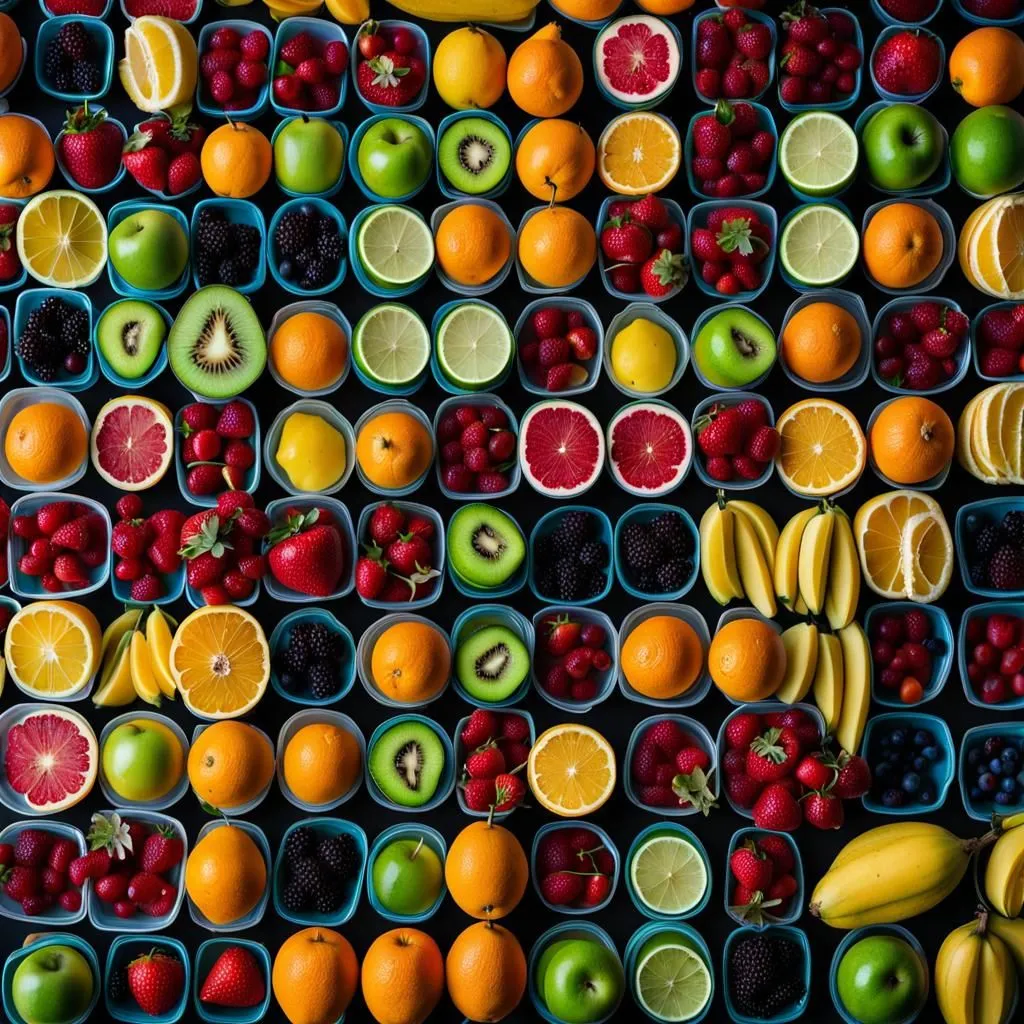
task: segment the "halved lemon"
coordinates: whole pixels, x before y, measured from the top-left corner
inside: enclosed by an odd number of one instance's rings
[[[682,150],[679,133],[673,124],[663,116],[650,112],[636,112],[619,115],[609,123],[599,138],[597,165],[599,176],[606,187],[624,195],[639,195],[661,190],[671,182],[679,170]]]
[[[141,110],[151,112],[166,110],[190,100],[196,88],[198,58],[196,44],[187,27],[176,21],[160,16],[147,15],[136,19],[125,31],[125,57],[119,63],[119,77],[132,102]]]
[[[953,541],[944,515],[925,510],[913,516],[908,521],[902,535],[902,556],[905,592],[910,600],[927,603],[937,600],[945,591],[952,577],[954,558]]]
[[[83,194],[68,190],[56,190],[41,193],[30,200],[23,210],[17,224],[16,241],[19,258],[32,277],[47,286],[75,289],[93,284],[102,272],[107,260],[107,231],[104,219],[95,203]]]
[[[863,432],[855,416],[845,407],[831,400],[811,398],[795,403],[782,414],[776,425],[780,435],[780,446],[776,461],[778,471],[788,485],[797,493],[809,496],[830,496],[855,483],[864,470],[866,459],[866,444]]]
[[[984,282],[997,294],[1009,299],[1018,299],[1024,296],[1024,200],[1019,196],[1009,196],[1003,203],[978,239],[978,260]]]
[[[580,817],[594,812],[606,802],[614,790],[616,779],[615,753],[609,742],[598,731],[583,725],[567,723],[547,729],[537,740],[531,749],[528,765],[529,784],[536,799],[547,810],[562,817]]]
[[[263,629],[255,617],[245,610],[231,605],[205,607],[192,612],[179,626],[170,649],[170,672],[187,708],[200,717],[215,720],[237,717],[249,711],[258,703],[266,689],[270,670],[269,648]]]
[[[15,614],[8,626],[4,647],[4,655],[10,677],[22,691],[32,696],[48,699],[70,697],[88,685],[99,667],[102,644],[102,631],[94,614],[87,608],[77,603],[65,601],[39,601],[27,606]]]

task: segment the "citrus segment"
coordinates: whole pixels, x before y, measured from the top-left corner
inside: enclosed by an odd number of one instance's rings
[[[163,405],[143,396],[122,396],[106,403],[99,412],[93,427],[90,444],[92,464],[103,479],[120,490],[135,491],[149,488],[160,481],[170,465],[174,449],[174,435],[171,417]]]
[[[856,482],[864,468],[866,457],[865,437],[856,419],[850,411],[838,403],[823,399],[806,399],[789,407],[778,420],[776,427],[780,435],[780,445],[776,467],[786,483],[797,493],[809,496],[825,496],[834,494]]]
[[[73,289],[85,287],[94,283],[103,270],[107,257],[107,228],[103,217],[95,203],[80,193],[64,190],[57,190],[39,194],[27,204],[18,219],[16,237],[18,256],[30,274],[44,285]]]
[[[598,145],[598,173],[605,186],[621,194],[637,195],[660,191],[672,181],[679,169],[681,158],[681,147],[679,134],[673,124],[661,115],[649,112],[638,112],[620,115],[610,122],[600,137]]]
[[[986,238],[979,243],[984,246],[986,239],[991,248],[990,260],[995,272],[985,277],[987,283],[997,282],[1001,295],[1013,299],[1024,293],[1024,206],[1015,195],[1000,209],[988,230]],[[988,267],[983,252],[978,253],[984,267]]]
[[[98,668],[102,641],[101,629],[93,613],[85,606],[63,601],[39,601],[27,606],[16,614],[9,624],[5,637],[4,656],[13,681],[22,689],[31,695],[49,699],[70,697],[88,685]]]
[[[528,765],[529,784],[536,799],[546,810],[564,817],[578,817],[593,813],[607,801],[614,789],[616,778],[615,754],[609,742],[597,731],[586,726],[568,723],[550,728],[541,735],[531,749]]]
[[[930,512],[922,512],[910,517],[903,533],[901,550],[905,591],[909,599],[920,602],[930,602],[938,599],[945,591],[952,577],[954,559],[952,538],[944,517],[935,515]]]
[[[630,877],[634,891],[644,904],[658,913],[672,915],[685,913],[699,904],[707,889],[707,870],[702,857],[691,843],[681,837],[667,834],[652,837],[644,842],[634,855],[630,863]]]
[[[403,386],[415,380],[426,367],[430,357],[430,338],[423,321],[408,307],[396,304],[384,304],[376,307],[364,315],[355,328],[353,347],[354,358],[360,370],[375,381],[392,386]]]

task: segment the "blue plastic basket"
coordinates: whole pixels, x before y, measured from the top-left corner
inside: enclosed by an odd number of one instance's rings
[[[356,672],[355,645],[351,632],[334,615],[322,608],[304,608],[284,616],[276,625],[270,637],[269,644],[271,652],[271,684],[275,691],[285,699],[296,704],[319,707],[337,703],[349,694],[354,684]],[[279,663],[277,656],[290,637],[290,631],[295,625],[309,622],[321,624],[340,637],[344,651],[339,670],[341,685],[337,693],[327,699],[318,699],[307,692],[295,693],[287,690],[283,687],[276,667]]]
[[[509,241],[509,254],[503,265],[493,277],[478,285],[462,284],[454,280],[443,268],[439,257],[435,262],[435,269],[438,279],[445,288],[467,298],[479,297],[494,291],[507,279],[515,263],[516,239],[515,229],[499,205],[491,200],[473,197],[467,197],[438,206],[431,215],[430,226],[435,239],[446,216],[458,207],[472,205],[483,207],[491,211],[501,222],[507,233]],[[460,303],[452,302],[444,305],[435,313],[434,324],[439,325],[444,316],[451,308]],[[435,371],[435,377],[445,390],[452,391],[456,386],[438,372],[439,366]],[[432,366],[437,366],[435,345]],[[511,370],[514,359],[509,362],[505,375]]]
[[[883,285],[874,278],[867,266],[862,247],[861,261],[865,275],[870,282],[881,291],[894,296],[901,296],[918,292],[928,292],[937,288],[956,259],[957,237],[951,217],[947,211],[933,200],[908,198],[887,200],[868,207],[864,213],[861,229],[861,237],[863,238],[872,219],[881,208],[896,202],[909,203],[922,208],[931,213],[937,222],[942,235],[943,253],[935,269],[923,280],[906,288],[893,288]]]
[[[502,386],[511,374],[516,360],[514,334],[498,307],[479,298],[474,297],[450,301],[439,307],[432,318],[431,331],[433,342],[431,346],[430,368],[435,382],[447,393],[462,396],[476,394],[483,390],[496,390]],[[509,359],[497,377],[483,383],[479,389],[471,390],[455,383],[445,372],[438,357],[438,341],[442,325],[452,312],[463,306],[484,307],[500,318],[506,330],[510,349]],[[511,268],[511,261],[492,283],[482,287],[483,292],[490,291],[497,287],[506,276]],[[446,287],[456,290],[453,282],[449,281],[438,266],[436,269],[439,277]],[[468,294],[472,289],[462,289]]]
[[[357,444],[362,430],[376,418],[384,413],[402,413],[416,418],[424,427],[431,441],[432,448],[436,448],[431,422],[420,408],[403,399],[390,399],[377,404],[366,410],[357,420],[354,429]],[[430,459],[422,474],[405,487],[390,489],[373,484],[366,476],[361,466],[357,461],[356,472],[360,483],[372,493],[387,498],[403,497],[413,493],[424,483],[430,472],[436,451],[432,451]]]
[[[137,811],[164,811],[182,800],[189,789],[187,765],[190,744],[184,732],[178,724],[167,716],[154,711],[142,710],[133,710],[117,716],[106,723],[99,736],[100,762],[98,774],[98,783],[105,799],[110,806],[118,808],[126,817]],[[177,783],[159,798],[145,800],[131,800],[115,790],[107,778],[103,753],[107,741],[114,730],[123,725],[138,722],[152,722],[167,728],[179,742],[182,756],[182,773]]]
[[[191,258],[188,258],[178,279],[167,286],[155,289],[143,289],[135,287],[125,280],[115,268],[112,260],[107,260],[107,272],[111,287],[119,295],[127,297],[159,300],[178,297],[186,290],[190,281],[190,266]],[[189,238],[190,226],[183,212],[176,207],[152,202],[131,200],[119,203],[112,207],[107,216],[107,229],[111,232],[124,220],[136,213],[148,210],[158,211],[173,219],[183,231],[187,248]]]
[[[272,999],[271,976],[272,969],[269,951],[263,944],[251,940],[238,938],[232,939],[211,938],[201,943],[196,951],[192,971],[192,997],[196,1013],[208,1024],[257,1024],[265,1018]],[[206,979],[219,956],[231,947],[240,947],[249,952],[257,961],[265,984],[265,997],[257,1006],[246,1008],[226,1008],[203,1003],[199,997]]]
[[[677,936],[692,950],[700,956],[707,971],[710,982],[710,987],[706,1004],[696,1015],[688,1019],[687,1024],[698,1024],[705,1019],[713,1003],[715,987],[715,974],[711,953],[702,935],[690,925],[682,922],[668,922],[652,921],[643,925],[631,936],[626,947],[625,960],[626,975],[631,994],[638,1007],[640,1003],[637,988],[637,966],[640,953],[649,940],[665,934]],[[644,1015],[647,1019],[656,1021],[660,1024],[660,1018],[656,1018],[644,1011]]]
[[[227,116],[233,121],[244,122],[257,119],[266,112],[270,93],[270,87],[274,64],[268,60],[266,79],[257,91],[256,99],[249,107],[228,111],[210,95],[208,83],[201,73],[198,77],[196,93],[196,104],[200,113],[218,120]],[[198,53],[204,55],[211,50],[210,39],[215,31],[225,28],[235,29],[242,38],[252,32],[261,32],[265,37],[270,49],[273,45],[273,38],[270,31],[264,26],[254,21],[228,18],[207,23],[200,29],[198,39]]]
[[[977,800],[971,796],[972,784],[967,777],[970,769],[969,758],[973,749],[980,748],[986,739],[995,736],[1013,736],[1019,743],[1024,737],[1024,724],[1020,721],[1004,721],[999,723],[974,727],[964,733],[961,743],[958,764],[958,779],[961,796],[964,808],[969,817],[975,820],[991,822],[993,814],[1012,815],[1024,810],[1024,802],[1018,798],[1018,802],[1014,804],[998,804],[992,799]],[[1021,766],[1019,761],[1017,767]]]
[[[287,196],[304,199],[311,198],[328,199],[338,194],[344,185],[353,147],[350,143],[348,127],[342,121],[332,120],[326,122],[334,128],[341,141],[341,165],[337,177],[333,183],[323,190],[308,193],[287,187],[281,182],[275,169],[275,184]],[[327,121],[323,118],[316,118],[308,112],[287,117],[278,123],[271,137],[271,141],[275,154],[275,168],[277,159],[276,144],[281,133],[286,126],[298,120],[312,120]]]
[[[540,602],[557,602],[571,608],[596,604],[606,599],[611,590],[614,577],[614,536],[611,522],[606,513],[596,507],[580,505],[564,505],[546,513],[535,523],[529,538],[529,557],[528,584],[532,593]],[[537,544],[556,530],[564,517],[569,512],[589,513],[596,525],[597,540],[604,543],[608,551],[608,564],[605,571],[607,583],[599,594],[574,601],[567,600],[559,601],[558,595],[542,593],[537,576],[537,559],[535,553]]]
[[[696,582],[700,569],[700,542],[698,530],[690,514],[680,506],[656,502],[634,504],[619,517],[615,524],[613,550],[615,574],[620,585],[628,594],[642,601],[678,601],[690,591]],[[673,591],[660,593],[645,593],[630,581],[622,549],[622,535],[627,526],[634,522],[647,523],[667,512],[674,512],[680,516],[693,544],[692,569],[687,579],[681,587]]]
[[[431,179],[435,161],[436,141],[434,130],[430,122],[421,117],[413,115],[396,116],[389,113],[379,113],[362,120],[355,130],[347,152],[347,163],[352,179],[366,198],[372,203],[407,203],[419,194]],[[362,142],[372,125],[388,120],[397,121],[418,129],[430,144],[430,162],[424,171],[422,181],[409,191],[393,196],[385,195],[374,190],[366,181],[359,163],[359,153]]]
[[[385,287],[374,282],[367,273],[358,256],[358,242],[363,226],[370,215],[381,208],[400,204],[383,204],[375,206],[367,206],[360,210],[353,219],[349,234],[349,248],[352,255],[351,262],[353,271],[361,287],[371,295],[385,299],[399,299],[407,297],[422,289],[432,275],[433,266],[420,277],[400,287],[394,288]],[[423,222],[429,233],[429,228],[422,214],[410,207],[401,207],[410,212]]]
[[[773,116],[769,108],[759,103],[743,100],[732,100],[730,104],[744,102],[753,107],[757,120],[757,129],[770,132],[775,142],[772,154],[767,166],[761,173],[765,173],[766,179],[764,187],[736,198],[743,199],[752,199],[762,196],[772,188],[777,176],[779,133]],[[714,111],[701,110],[694,114],[688,125],[685,137],[683,158],[689,187],[693,195],[703,200],[711,200],[715,198],[700,189],[693,171],[694,149],[693,137],[695,124],[701,117],[714,116]]]
[[[287,292],[307,298],[330,294],[340,289],[346,277],[349,264],[347,250],[349,235],[348,225],[344,217],[338,209],[323,199],[311,196],[293,199],[278,206],[270,221],[266,249],[268,263],[273,280]],[[295,211],[308,204],[322,215],[331,217],[336,221],[345,254],[341,258],[337,272],[332,280],[325,285],[315,289],[303,290],[299,283],[285,278],[281,273],[279,267],[280,262],[276,256],[274,239],[277,228],[283,216],[287,213]]]
[[[404,914],[388,910],[382,902],[374,884],[373,869],[378,856],[394,841],[409,839],[421,841],[435,853],[443,866],[447,855],[447,846],[443,836],[428,825],[409,823],[393,825],[383,830],[375,839],[370,850],[366,871],[366,888],[369,901],[375,912],[384,919],[393,923],[410,925],[423,923],[434,916],[443,902],[447,891],[443,875],[437,897],[425,911],[413,914]]]
[[[657,921],[682,921],[697,916],[707,907],[711,896],[713,872],[705,847],[696,834],[681,824],[671,821],[653,823],[640,831],[631,844],[625,860],[624,873],[627,889],[635,907],[644,917]],[[706,876],[706,885],[703,895],[692,907],[677,914],[671,914],[656,910],[646,903],[640,896],[632,882],[632,862],[641,847],[647,840],[667,835],[676,838],[689,844],[703,864]]]
[[[968,676],[968,664],[967,657],[971,647],[967,637],[969,621],[975,618],[986,618],[991,615],[998,614],[1009,615],[1024,619],[1024,603],[1020,600],[1002,600],[973,605],[964,612],[959,625],[957,636],[957,663],[964,693],[968,702],[980,708],[991,710],[1018,712],[1024,708],[1024,696],[1010,696],[1007,700],[995,705],[984,702],[974,688]]]
[[[578,279],[564,286],[550,286],[544,285],[528,274],[521,262],[518,245],[517,244],[515,266],[521,290],[527,294],[547,296],[562,296],[578,288],[583,284],[590,273],[591,267]],[[521,236],[527,222],[535,215],[548,209],[547,205],[533,206],[525,212],[519,223],[516,233],[517,239]]]
[[[106,0],[102,10],[96,17],[100,20],[107,21],[113,6],[113,0]],[[49,18],[58,17],[49,8],[45,0],[39,0],[39,6],[45,18]],[[13,2],[0,3],[0,7],[4,10],[16,6],[18,0],[13,0]],[[80,17],[89,17],[89,15],[80,15]]]
[[[714,200],[696,204],[690,210],[687,220],[686,234],[687,238],[686,258],[698,289],[714,301],[738,304],[749,303],[762,295],[769,285],[775,265],[780,236],[778,217],[775,208],[765,203],[746,199]],[[757,215],[760,221],[768,227],[770,232],[769,254],[758,266],[762,276],[761,284],[754,290],[742,290],[733,295],[723,295],[704,280],[695,264],[692,252],[692,237],[695,230],[706,227],[708,217],[712,211],[723,207],[745,209]]]
[[[1011,301],[1000,301],[991,304],[978,312],[971,322],[969,348],[975,372],[983,380],[993,383],[1024,382],[1024,371],[1004,377],[996,377],[986,374],[982,371],[981,356],[981,322],[986,313],[999,310],[1011,310],[1021,303]]]
[[[620,855],[611,836],[602,829],[590,822],[563,821],[544,824],[534,835],[530,855],[530,875],[536,895],[546,910],[558,914],[574,917],[579,917],[600,912],[606,908],[612,901],[620,879],[622,865]],[[600,903],[590,906],[554,905],[544,895],[539,875],[537,861],[539,849],[545,837],[555,832],[567,830],[579,831],[583,830],[594,833],[603,848],[611,854],[614,866],[607,895]],[[594,865],[584,858],[575,869],[581,872],[593,872]]]
[[[618,313],[608,325],[603,353],[603,364],[606,375],[614,387],[629,398],[647,401],[668,393],[678,386],[690,361],[690,342],[681,325],[656,305],[646,302],[634,302]],[[620,381],[615,374],[612,355],[617,335],[641,318],[664,329],[671,337],[676,349],[675,368],[667,384],[662,388],[651,391],[643,391],[632,388]]]
[[[315,493],[326,495],[334,494],[343,489],[351,477],[355,464],[355,435],[349,422],[330,402],[319,399],[303,398],[285,408],[276,416],[265,437],[263,448],[263,459],[269,474],[282,489],[293,495],[304,493],[294,484],[284,467],[279,464],[276,454],[280,444],[285,425],[291,416],[297,414],[319,417],[340,434],[344,441],[346,462],[344,471],[331,485]]]
[[[563,605],[547,606],[534,614],[532,621],[535,639],[535,655],[532,660],[531,675],[533,686],[544,700],[563,711],[575,714],[587,714],[598,704],[608,699],[614,691],[618,675],[618,633],[614,624],[608,615],[593,607]],[[549,693],[542,683],[541,651],[544,639],[546,620],[559,618],[567,616],[583,625],[598,625],[606,632],[605,649],[611,660],[609,667],[603,671],[592,673],[599,689],[592,700],[586,701],[559,698]]]
[[[76,14],[46,19],[39,27],[35,45],[34,71],[38,86],[47,95],[61,101],[72,103],[102,99],[110,90],[113,76],[115,43],[112,31],[105,22],[97,18],[82,18]],[[71,91],[61,92],[48,79],[45,72],[45,56],[50,43],[55,40],[63,26],[70,23],[78,23],[84,27],[92,42],[101,73],[101,84],[97,91],[90,93]]]
[[[942,7],[943,0],[935,0],[935,6],[933,11],[925,18],[918,22],[903,22],[897,19],[884,9],[878,0],[871,0],[871,5],[872,11],[876,18],[884,24],[903,25],[924,25],[931,21]]]
[[[25,330],[30,314],[40,308],[47,299],[56,298],[71,306],[84,311],[89,318],[88,337],[92,337],[93,325],[93,309],[91,301],[84,292],[47,287],[22,290],[17,297],[13,322],[13,336],[8,339],[8,349],[15,349],[15,339],[20,339]],[[95,357],[91,345],[84,370],[77,374],[70,374],[61,365],[53,382],[45,381],[32,371],[20,354],[16,355],[19,370],[27,382],[38,387],[57,388],[72,393],[84,391],[95,383],[99,375]]]
[[[998,590],[994,588],[978,586],[972,580],[970,572],[970,564],[973,554],[973,546],[968,543],[969,527],[969,520],[973,517],[979,521],[979,527],[989,522],[999,523],[1005,514],[1013,510],[1024,510],[1024,498],[1005,497],[988,499],[961,505],[957,510],[954,529],[955,548],[963,584],[970,593],[997,601],[1004,601],[1024,598],[1024,588],[1017,590]]]
[[[891,102],[907,102],[915,104],[922,103],[935,92],[944,78],[944,71],[946,67],[946,52],[944,43],[938,35],[922,27],[918,27],[914,31],[935,41],[939,50],[938,71],[935,81],[926,92],[906,95],[891,92],[883,88],[877,80],[874,69],[875,59],[884,44],[899,33],[907,31],[904,26],[891,25],[880,32],[872,49],[870,57],[867,61],[871,81],[875,90],[883,100]]]
[[[535,942],[530,951],[528,962],[528,991],[535,1013],[548,1024],[565,1024],[562,1020],[548,1009],[540,989],[538,975],[539,962],[546,948],[556,941],[579,938],[587,939],[601,944],[611,951],[621,967],[621,960],[613,940],[604,929],[590,922],[578,918],[574,920],[557,924],[545,931]],[[591,1024],[603,1024],[614,1019],[621,1003],[621,998],[609,1013],[591,1022]],[[626,983],[622,984],[623,995]],[[625,974],[623,970],[623,982],[625,982]]]
[[[124,164],[120,162],[113,178],[107,184],[97,187],[86,187],[77,181],[66,166],[61,155],[61,143],[63,138],[67,133],[62,129],[55,138],[53,143],[57,167],[66,180],[71,189],[87,194],[94,195],[105,193],[114,189],[124,178],[126,171]],[[104,122],[113,126],[120,132],[122,145],[127,141],[128,133],[122,122],[113,117],[108,115]],[[94,113],[104,109],[101,105],[97,105],[92,108]]]
[[[706,773],[708,788],[717,800],[720,790],[720,753],[708,729],[694,718],[674,713],[661,713],[644,719],[635,726],[630,736],[624,764],[631,765],[636,748],[649,730],[657,723],[668,720],[675,722],[707,753],[711,763]],[[695,806],[659,808],[651,807],[641,801],[633,781],[631,770],[623,773],[623,785],[628,799],[639,808],[667,819],[687,817],[698,814],[699,810]]]
[[[411,103],[393,107],[376,104],[369,101],[362,95],[358,83],[358,67],[362,60],[357,47],[353,47],[350,62],[353,90],[363,105],[373,113],[382,113],[405,114],[414,112],[422,107],[427,100],[431,78],[431,44],[426,32],[417,23],[398,19],[381,19],[375,24],[385,33],[392,29],[400,27],[407,29],[415,36],[417,45],[414,55],[423,61],[425,68],[424,83],[420,91]]]
[[[28,270],[23,264],[20,269],[14,277],[5,281],[0,281],[0,294],[11,291],[21,291],[28,277]],[[14,338],[10,336],[10,332],[8,328],[8,353],[0,379],[4,379],[10,369],[11,353],[14,347]],[[5,199],[3,203],[14,207],[19,215],[26,202],[21,200]],[[3,310],[8,323],[10,329],[10,318],[8,312]]]
[[[801,856],[799,846],[789,833],[746,827],[736,831],[730,840],[726,861],[725,886],[723,897],[726,914],[739,925],[763,928],[773,924],[794,924],[801,917],[805,896],[805,881]],[[764,925],[752,924],[733,910],[731,903],[733,884],[730,867],[732,856],[736,849],[747,840],[755,840],[764,836],[772,836],[786,843],[794,860],[794,869],[792,874],[797,884],[797,889],[789,900],[789,904],[786,914],[778,915],[769,910],[763,911]]]
[[[872,188],[887,195],[900,196],[926,196],[941,193],[949,186],[952,176],[949,158],[949,137],[945,126],[937,122],[942,141],[942,153],[938,167],[927,180],[915,187],[895,190],[884,188],[871,180],[866,164],[866,152],[863,145],[863,135],[868,123],[878,113],[899,103],[913,105],[918,102],[911,98],[901,97],[890,101],[884,100],[871,104],[862,111],[855,122],[855,130],[860,146],[860,164],[864,171],[865,179]]]
[[[164,307],[156,303],[145,300],[117,299],[109,304],[96,320],[93,331],[95,357],[102,375],[116,387],[133,392],[143,389],[152,382],[166,369],[168,362],[166,345],[162,344],[159,352],[151,367],[139,378],[133,379],[122,376],[115,371],[106,358],[99,343],[99,327],[105,315],[111,310],[125,302],[143,302],[157,311],[164,323],[165,329],[164,341],[172,326],[174,319]]]
[[[223,198],[219,197],[200,201],[194,207],[191,219],[190,232],[191,252],[197,252],[197,229],[201,211],[208,208],[222,210],[228,223],[248,225],[256,228],[260,236],[259,257],[250,281],[231,286],[242,294],[251,294],[258,291],[263,287],[266,277],[266,263],[267,237],[265,220],[262,211],[253,203],[247,200]],[[192,280],[195,290],[201,287],[197,265],[193,261],[192,272]]]
[[[774,459],[765,465],[759,478],[750,480],[735,477],[728,481],[716,481],[708,474],[703,455],[694,453],[694,469],[698,477],[706,486],[718,489],[737,491],[755,490],[767,482],[774,472],[775,465]],[[695,408],[691,418],[691,424],[695,424],[715,406],[729,406],[752,400],[760,402],[766,408],[768,425],[775,427],[775,413],[768,399],[753,392],[737,391],[725,396],[719,392],[702,400]]]
[[[870,639],[874,620],[890,615],[900,616],[913,610],[926,615],[931,625],[933,638],[941,642],[944,648],[941,654],[932,658],[932,672],[929,680],[921,680],[925,695],[913,707],[926,703],[939,695],[946,683],[954,662],[954,636],[948,615],[941,607],[913,602],[900,601],[875,604],[868,609],[863,620],[864,629]],[[871,672],[872,686],[872,699],[881,706],[908,710],[908,705],[899,700],[898,693],[882,687],[879,681],[880,669],[872,660]]]
[[[510,407],[494,394],[483,394],[478,393],[449,397],[439,404],[434,417],[434,436],[438,438],[438,428],[442,420],[450,410],[467,406],[479,408],[494,407],[504,413],[508,421],[508,429],[518,437],[518,420]],[[508,469],[509,486],[503,490],[487,493],[487,499],[496,501],[508,496],[516,490],[521,482],[522,472],[519,460],[515,459]],[[435,464],[438,486],[446,498],[453,501],[465,501],[485,496],[480,492],[454,492],[444,484],[442,463],[439,458]]]
[[[457,722],[452,738],[455,755],[456,771],[460,776],[469,752],[463,744],[461,738],[462,731],[470,721],[470,716],[465,716]],[[529,731],[529,747],[536,741],[536,730],[532,715],[527,711],[517,708],[510,709],[505,705],[488,705],[496,709],[501,708],[503,714],[526,720]],[[490,816],[490,811],[482,811],[470,809],[466,802],[463,789],[456,785],[456,797],[461,811],[470,817],[486,819]],[[511,810],[494,812],[493,821],[502,821],[516,810],[515,806]],[[506,767],[515,768],[519,766],[510,764]]]
[[[175,468],[179,490],[182,496],[188,503],[205,508],[212,508],[217,506],[217,495],[193,495],[187,487],[187,478],[188,470],[182,456],[182,447],[184,436],[182,432],[184,406],[175,413],[174,424],[176,441],[175,450]],[[253,449],[255,457],[254,465],[245,472],[245,490],[252,494],[257,489],[261,475],[260,453],[261,453],[259,413],[255,405],[247,399],[237,398],[230,401],[243,403],[251,410],[256,427],[254,434],[247,440]],[[217,402],[202,400],[202,404],[213,406],[219,410],[229,403],[225,401]],[[225,481],[224,490],[229,489]]]
[[[78,910],[73,912],[66,910],[56,903],[36,915],[31,916],[24,913],[21,904],[10,897],[0,887],[0,917],[22,923],[37,923],[47,927],[51,926],[62,927],[76,924],[84,919],[89,909],[91,887],[87,885],[80,890],[81,904]],[[40,829],[60,839],[69,839],[75,844],[78,856],[84,855],[88,849],[84,834],[77,828],[61,821],[32,819],[12,822],[0,831],[0,844],[15,844],[19,835],[27,829]]]
[[[801,1018],[808,1005],[812,975],[811,945],[804,931],[793,926],[771,926],[763,930],[745,927],[734,930],[725,941],[722,958],[723,990],[729,1019],[737,1024],[788,1024]],[[801,979],[804,989],[803,996],[791,1006],[773,1015],[764,1017],[753,1017],[739,1013],[733,1001],[730,981],[729,958],[734,943],[751,936],[764,934],[786,937],[798,944],[803,954],[803,967]]]
[[[46,947],[57,945],[70,946],[83,956],[89,965],[93,980],[93,992],[85,1011],[64,1024],[84,1024],[92,1018],[103,988],[103,975],[97,955],[92,945],[76,935],[69,932],[54,931],[43,934],[31,943],[12,950],[3,964],[2,983],[2,998],[5,1015],[10,1024],[33,1024],[16,1011],[13,996],[13,978],[18,967],[31,954]]]
[[[513,517],[509,517],[526,545],[527,551],[520,566],[501,584],[491,588],[478,586],[466,580],[458,573],[451,555],[450,535],[454,521],[458,517],[472,514],[468,511],[476,505],[485,503],[476,502],[462,506],[453,513],[448,522],[446,540],[446,562],[449,578],[457,590],[466,597],[484,600],[505,597],[520,590],[527,584],[529,575],[529,545],[526,535]]]
[[[999,26],[1010,27],[1024,23],[1024,9],[1009,18],[1000,19],[987,18],[970,13],[964,6],[961,0],[951,0],[952,7],[958,14],[972,24],[983,26]]]
[[[123,971],[132,960],[155,950],[175,954],[182,964],[184,971],[184,984],[175,1005],[166,1012],[154,1015],[143,1011],[129,991],[126,998],[115,1002],[111,997],[109,984],[103,985],[105,1007],[110,1019],[131,1024],[174,1024],[182,1018],[189,1004],[191,969],[189,952],[181,941],[170,936],[146,936],[122,935],[115,938],[108,949],[106,961],[106,974],[108,978],[116,971]]]
[[[342,26],[321,18],[301,17],[286,17],[280,22],[275,33],[269,66],[272,73],[280,59],[280,51],[283,45],[301,32],[306,32],[324,45],[330,42],[339,41],[343,42],[349,52],[350,62],[354,59],[348,37]],[[347,70],[338,77],[338,102],[330,108],[316,112],[317,116],[330,117],[337,115],[344,105],[347,95],[349,79]],[[301,110],[279,103],[271,91],[270,103],[275,113],[284,116],[303,113]]]
[[[885,408],[907,396],[898,396],[886,399],[877,405],[870,415],[864,429],[868,442],[867,452],[869,465],[877,477],[885,484],[893,489],[897,489],[903,486],[911,486],[920,491],[935,491],[942,487],[949,475],[953,458],[938,473],[923,481],[900,483],[884,474],[880,469],[875,459],[871,440],[875,423]]]

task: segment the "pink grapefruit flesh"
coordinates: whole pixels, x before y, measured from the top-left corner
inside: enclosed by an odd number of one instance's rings
[[[678,486],[686,475],[692,456],[692,438],[689,426],[683,418],[667,406],[655,403],[636,403],[621,410],[608,426],[609,461],[615,479],[626,488],[652,495],[663,494]]]
[[[532,486],[540,493],[555,497],[570,497],[584,493],[594,482],[602,469],[605,453],[604,439],[598,420],[585,408],[569,401],[549,401],[539,403],[529,409],[520,427],[519,454],[524,474]]]
[[[101,409],[93,429],[91,441],[92,462],[100,474],[111,485],[126,491],[142,490],[154,485],[164,476],[173,456],[173,428],[163,409],[151,402],[130,397],[110,401]]]
[[[605,28],[598,40],[598,72],[604,86],[612,95],[626,103],[644,103],[659,96],[672,86],[679,74],[680,62],[679,47],[667,26],[658,18],[640,15],[616,21]]]

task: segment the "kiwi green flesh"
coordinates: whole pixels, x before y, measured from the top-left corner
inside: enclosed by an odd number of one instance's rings
[[[165,321],[159,310],[149,302],[137,300],[126,300],[110,306],[101,317],[97,325],[97,343],[105,359],[115,373],[127,379],[138,379],[148,372],[158,357],[167,332]]]
[[[442,743],[434,731],[424,724],[416,722],[404,722],[386,731],[371,748],[369,755],[369,768],[371,776],[382,793],[395,804],[411,807],[422,806],[434,796],[445,767],[445,753]]]
[[[526,555],[526,542],[514,521],[498,509],[480,502],[461,507],[451,519],[447,541],[449,556],[452,567],[462,580],[481,589],[500,586],[509,580],[522,565]]]
[[[484,701],[502,701],[512,695],[528,676],[530,668],[529,652],[517,635],[510,629],[502,625],[491,625],[478,630],[463,641],[456,652],[456,674],[461,684],[472,696]]]
[[[199,290],[188,299],[175,320],[168,339],[168,357],[172,370],[184,386],[198,396],[213,399],[227,399],[240,394],[256,381],[264,369],[267,355],[265,336],[258,317],[246,298],[230,287],[213,284]]]
[[[498,126],[483,118],[470,117],[458,120],[444,131],[438,147],[438,161],[443,173],[453,187],[468,194],[480,194],[498,187],[510,166],[512,150],[505,132]]]

